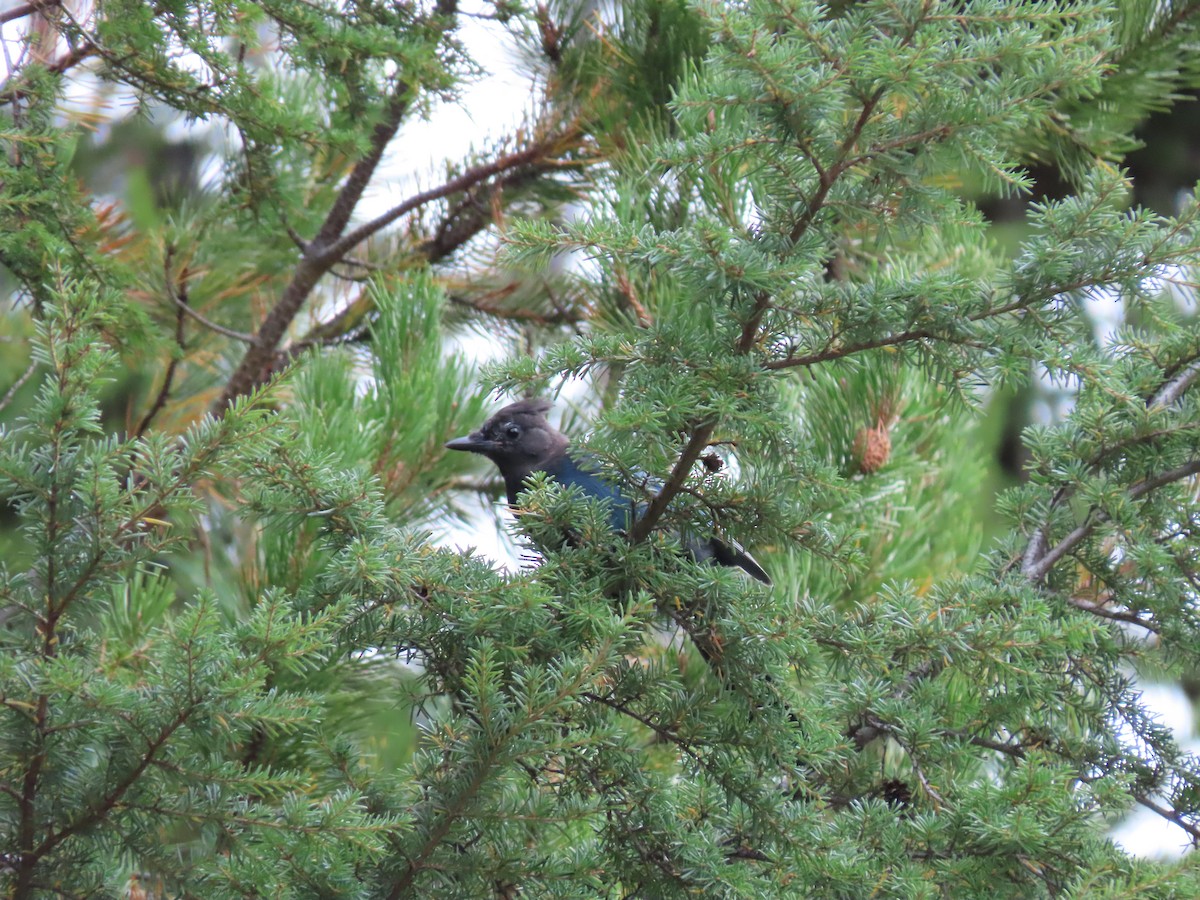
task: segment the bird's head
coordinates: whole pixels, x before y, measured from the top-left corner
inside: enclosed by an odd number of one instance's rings
[[[519,473],[527,475],[561,456],[568,446],[568,439],[546,421],[545,414],[551,407],[550,402],[539,399],[519,401],[504,407],[487,420],[480,429],[464,437],[457,438],[444,444],[449,449],[478,453],[491,459],[506,475]]]

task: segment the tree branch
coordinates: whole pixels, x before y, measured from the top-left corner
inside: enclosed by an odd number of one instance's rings
[[[701,454],[707,447],[717,425],[716,419],[710,418],[692,430],[690,437],[668,477],[662,487],[647,505],[645,512],[640,516],[629,531],[629,540],[634,543],[645,540],[661,517],[669,504],[679,492]]]
[[[62,74],[79,63],[96,53],[98,49],[94,44],[85,43],[69,51],[52,62],[44,64],[46,69],[55,74]],[[0,105],[6,105],[25,98],[29,95],[29,90],[17,84],[0,93]],[[8,80],[12,80],[12,74]]]
[[[1106,619],[1140,627],[1156,635],[1161,633],[1160,627],[1153,622],[1142,618],[1134,612],[1109,609],[1103,604],[1076,597],[1067,599],[1068,604],[1075,608]]]
[[[554,149],[571,142],[578,137],[578,130],[572,129],[567,132],[553,135],[524,149],[503,155],[494,160],[470,168],[439,186],[417,194],[370,221],[340,237],[324,251],[326,255],[339,258],[360,243],[403,216],[426,204],[470,189],[503,172],[522,168],[548,156]]]
[[[154,761],[168,739],[192,717],[199,705],[197,701],[183,708],[172,721],[166,724],[144,750],[139,761],[97,804],[60,830],[47,835],[32,853],[35,860],[40,859],[71,836],[92,827],[106,817]]]
[[[473,299],[454,293],[446,294],[449,303],[503,320],[527,322],[544,325],[575,324],[585,319],[585,315],[575,315],[564,309],[559,309],[551,313],[547,313],[525,308],[506,308],[489,300],[486,295],[477,299]]]
[[[601,696],[591,692],[586,692],[581,695],[582,699],[601,704],[636,721],[652,731],[661,739],[673,744],[703,767],[707,767],[705,761],[686,740],[668,729],[656,724],[653,720],[630,709],[625,705],[607,697]]]
[[[1036,530],[1023,561],[1022,573],[1027,579],[1036,584],[1043,580],[1053,566],[1091,534],[1096,528],[1111,517],[1099,507],[1092,507],[1084,517],[1084,521],[1064,537],[1053,547],[1040,552],[1046,543],[1043,527]],[[1200,458],[1167,471],[1149,477],[1131,486],[1126,493],[1131,500],[1139,499],[1157,489],[1200,473]]]
[[[471,168],[436,188],[418,193],[387,212],[345,234],[340,233],[348,221],[347,209],[351,198],[356,203],[386,144],[399,125],[399,118],[389,131],[377,126],[371,155],[360,162],[330,212],[317,237],[307,244],[292,280],[254,337],[254,341],[213,410],[219,414],[239,395],[251,389],[267,377],[276,364],[276,349],[285,332],[320,278],[357,245],[401,217],[427,204],[474,188],[503,172],[518,170],[545,160],[550,154],[578,139],[580,132],[574,126],[566,131],[557,133],[522,150],[503,155],[494,160]],[[398,117],[401,111],[393,105],[393,111]]]
[[[36,13],[43,13],[61,5],[60,0],[33,0],[33,2],[26,3],[16,7],[0,12],[0,24],[5,24],[11,21]]]
[[[318,281],[337,262],[337,257],[330,254],[329,247],[342,232],[360,199],[388,144],[398,129],[408,105],[411,87],[404,82],[397,84],[384,109],[382,119],[375,126],[368,151],[355,165],[326,216],[316,238],[306,245],[291,280],[261,325],[245,355],[214,406],[214,414],[222,414],[237,397],[247,393],[266,379],[273,368],[277,346]]]
[[[1176,402],[1183,394],[1200,376],[1200,359],[1196,359],[1186,366],[1166,383],[1151,399],[1147,406],[1169,406]]]
[[[172,296],[178,312],[194,319],[205,327],[221,335],[248,345],[253,345],[256,337],[247,333],[228,328],[212,321],[190,306],[186,301],[177,296]]]
[[[696,426],[675,465],[661,488],[629,531],[629,539],[635,543],[645,539],[689,477],[691,469],[707,446],[718,424],[716,418],[709,418]],[[837,179],[849,168],[848,157],[886,90],[882,85],[874,94],[864,99],[859,115],[838,149],[835,162],[826,169],[815,167],[819,173],[818,188],[806,205],[804,213],[798,217],[789,234],[789,245],[794,248],[815,221]],[[734,349],[738,355],[745,355],[756,345],[762,322],[772,302],[768,293],[760,292],[742,328]]]
[[[164,272],[166,289],[176,306],[174,340],[178,352],[173,352],[156,399],[141,420],[135,433],[138,438],[144,436],[154,418],[166,404],[181,356],[186,349],[184,338],[184,323],[185,311],[189,308],[187,300],[186,269],[180,274],[180,284],[176,288],[172,283],[171,263],[175,249],[173,245],[168,245],[164,258]]]
[[[1134,792],[1132,795],[1139,804],[1151,810],[1163,818],[1179,827],[1189,835],[1194,846],[1200,846],[1200,827],[1187,822],[1182,814],[1177,811],[1164,806],[1156,802],[1146,794],[1141,792]]]
[[[25,384],[38,368],[38,360],[33,358],[26,369],[16,380],[6,392],[4,396],[0,401],[0,411],[7,407],[20,389]]]
[[[1049,527],[1049,518],[1053,511],[1073,494],[1073,486],[1065,485],[1059,489],[1051,500],[1043,524],[1034,529],[1022,558],[1022,572],[1028,577],[1038,570],[1039,564],[1047,554],[1047,531]],[[1200,359],[1194,359],[1172,374],[1147,402],[1147,407],[1168,406],[1176,402],[1183,394],[1200,376]],[[1090,462],[1094,468],[1103,458],[1103,454]],[[1112,451],[1110,447],[1105,449],[1106,453]]]
[[[397,131],[407,109],[412,89],[407,83],[402,82],[397,84],[383,111],[382,119],[374,128],[367,153],[355,164],[306,253],[315,245],[317,254],[340,257],[345,251],[338,252],[332,245],[341,236],[365,190],[386,148]]]
[[[434,232],[434,236],[420,244],[416,250],[429,263],[439,262],[454,253],[482,229],[493,221],[494,204],[483,204],[473,191],[468,191],[461,200],[450,207]],[[490,186],[492,193],[500,193],[521,187],[534,181],[536,177],[546,171],[560,166],[559,161],[546,157],[493,181]]]
[[[451,205],[429,239],[422,242],[394,265],[376,265],[380,270],[401,269],[415,261],[422,261],[428,264],[438,263],[455,252],[493,221],[492,206],[479,203],[473,191],[467,191],[463,198]],[[370,299],[365,297],[345,307],[327,321],[317,323],[283,352],[289,358],[302,349],[319,344],[329,344],[345,339],[358,339],[352,336],[363,328],[363,320],[371,312],[360,307]],[[539,174],[559,164],[544,159],[491,182],[490,190],[502,192],[532,182]],[[541,322],[541,314],[527,310],[510,311],[484,304],[476,304],[454,295],[449,295],[450,302],[474,306],[478,311],[503,318]],[[543,317],[547,324],[571,324],[578,320],[559,309],[557,315]],[[308,245],[291,231],[302,250]],[[351,263],[344,257],[341,263]]]

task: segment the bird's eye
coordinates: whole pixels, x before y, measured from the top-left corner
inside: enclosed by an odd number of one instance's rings
[[[505,435],[510,438],[518,438],[521,432],[519,427],[515,425],[510,425],[505,428]]]

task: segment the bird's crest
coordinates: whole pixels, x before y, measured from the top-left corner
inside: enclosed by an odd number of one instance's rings
[[[515,402],[497,411],[491,418],[495,420],[522,415],[542,417],[554,406],[550,401],[540,398],[533,398]]]

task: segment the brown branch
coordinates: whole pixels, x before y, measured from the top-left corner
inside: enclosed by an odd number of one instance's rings
[[[1190,836],[1194,845],[1200,846],[1200,827],[1187,822],[1182,814],[1177,811],[1161,805],[1157,803],[1146,794],[1141,792],[1135,792],[1131,795],[1141,805],[1149,809],[1168,821],[1178,826]]]
[[[140,760],[97,804],[78,818],[58,831],[47,835],[31,854],[36,862],[68,838],[95,825],[107,816],[154,761],[162,748],[174,733],[188,721],[199,706],[198,702],[193,702],[180,711],[172,721],[166,724],[144,750]]]
[[[451,802],[439,806],[440,820],[431,830],[415,857],[409,859],[405,870],[387,894],[388,900],[397,900],[411,888],[416,878],[469,803],[483,787],[506,746],[516,737],[521,727],[520,723],[512,722],[504,733],[493,737],[489,742],[485,755],[475,766],[476,771],[469,781]],[[543,717],[567,698],[582,693],[583,684],[604,667],[613,649],[613,641],[609,639],[594,649],[590,661],[573,678],[561,684],[552,696],[544,700],[539,707],[524,709],[526,723]]]
[[[430,238],[417,245],[415,251],[392,266],[376,266],[381,270],[402,269],[416,261],[433,264],[441,261],[455,252],[492,222],[491,206],[478,203],[474,191],[468,191],[463,198],[452,204]],[[360,339],[354,335],[363,330],[362,322],[369,311],[364,312],[356,300],[326,321],[317,323],[302,337],[285,349],[284,354],[289,359],[307,347]],[[545,160],[511,173],[491,183],[491,189],[502,191],[529,183],[546,170],[558,167],[558,163]],[[513,313],[497,308],[479,306],[477,311],[518,320],[531,319],[540,314],[522,310]],[[548,324],[570,324],[577,320],[559,308],[559,316],[548,319]],[[294,231],[289,230],[302,250],[308,245]],[[450,295],[449,300],[456,303],[463,299]],[[344,258],[341,263],[361,264]]]
[[[253,345],[255,341],[255,336],[247,333],[228,328],[212,321],[187,304],[174,297],[177,309],[180,313],[189,316],[205,327],[221,335],[242,343]]]
[[[708,418],[696,426],[676,463],[664,484],[629,531],[629,539],[636,543],[646,538],[684,484],[697,460],[706,448],[718,424],[716,418]],[[817,190],[807,203],[804,213],[798,218],[789,235],[790,246],[794,248],[812,225],[836,181],[849,167],[849,155],[886,90],[882,85],[874,94],[864,99],[860,114],[838,149],[836,161],[827,169],[814,166],[819,175]],[[739,356],[748,353],[758,341],[759,330],[772,301],[767,293],[761,292],[756,296],[754,306],[743,325],[734,350]]]
[[[213,410],[216,415],[222,414],[236,398],[252,390],[266,379],[273,368],[279,342],[319,280],[337,262],[337,257],[330,254],[329,247],[345,228],[387,146],[398,129],[407,109],[411,88],[401,82],[396,87],[372,133],[369,150],[355,165],[326,216],[316,238],[306,245],[290,281],[278,301],[261,324],[240,364],[228,381]]]
[[[527,322],[543,325],[576,324],[588,317],[584,314],[575,314],[560,307],[551,313],[547,313],[525,308],[506,308],[488,299],[487,295],[477,299],[473,299],[449,292],[446,296],[450,303],[504,320]],[[500,291],[492,293],[504,293]]]
[[[1136,612],[1116,610],[1107,608],[1103,603],[1094,602],[1076,597],[1067,599],[1068,604],[1075,608],[1106,619],[1140,627],[1154,634],[1160,634],[1161,630],[1158,625],[1139,616]]]
[[[45,64],[45,68],[52,73],[61,74],[98,52],[98,48],[94,44],[86,43],[71,50],[52,62]],[[28,89],[18,85],[0,93],[0,105],[6,105],[25,98],[30,94]]]
[[[1021,569],[1024,574],[1031,571],[1044,556],[1048,547],[1048,539],[1049,519],[1054,510],[1073,493],[1069,486],[1064,486],[1059,489],[1051,500],[1042,524],[1034,529],[1021,560]],[[1012,568],[1011,562],[1005,567],[1005,572]]]
[[[791,245],[794,247],[811,225],[837,179],[853,164],[848,155],[858,141],[868,121],[886,92],[887,85],[879,87],[872,96],[864,100],[859,116],[839,148],[836,162],[825,171],[814,163],[814,167],[818,173],[818,190],[808,202],[806,211],[796,222],[789,236]]]
[[[1148,406],[1169,406],[1176,402],[1183,394],[1200,376],[1200,359],[1196,359],[1186,366],[1166,383],[1149,401]]]
[[[705,768],[705,760],[693,749],[689,742],[665,727],[659,725],[649,718],[633,711],[623,704],[609,698],[588,691],[580,695],[582,699],[601,704],[636,721],[652,731],[661,739],[676,746],[688,756]]]
[[[971,745],[999,753],[1014,759],[1022,760],[1026,758],[1025,748],[1021,745],[994,741],[980,736],[967,734],[950,730],[943,730],[943,735],[967,740]]]
[[[666,510],[669,504],[679,492],[701,454],[707,447],[717,425],[716,419],[711,418],[694,428],[689,439],[672,470],[662,487],[649,503],[645,511],[633,525],[629,532],[629,540],[634,543],[644,541]]]
[[[553,135],[522,150],[502,155],[494,160],[470,168],[439,186],[416,194],[386,212],[337,239],[324,251],[326,255],[338,258],[365,240],[403,216],[428,203],[467,191],[503,172],[522,168],[548,156],[554,149],[577,138],[579,133],[574,128],[567,132]]]
[[[789,355],[783,358],[764,362],[763,367],[768,370],[810,366],[815,364],[844,358],[862,352],[919,340],[933,340],[980,349],[989,349],[989,346],[964,335],[939,334],[926,327],[910,329],[860,343],[835,347],[827,344],[825,349],[802,356]],[[965,315],[966,322],[976,323],[1010,313],[1029,309],[1056,296],[1106,283],[1116,276],[1113,272],[1105,271],[1098,276],[1053,286],[1040,292],[1037,296],[1021,297],[999,306],[990,307]],[[1184,388],[1200,376],[1200,371],[1191,374]]]
[[[22,779],[16,832],[17,860],[13,896],[22,898],[31,896],[37,859],[34,852],[37,829],[37,802],[42,772],[49,755],[50,698],[44,687],[37,697],[33,726],[32,753]],[[59,531],[59,477],[63,448],[64,424],[61,417],[54,425],[51,452],[53,478],[46,496],[45,541],[47,562],[44,583],[45,611],[37,616],[37,634],[42,638],[37,662],[48,667],[57,657],[59,642],[57,625],[65,607],[55,604],[54,595],[58,588],[57,546]],[[65,376],[65,368],[52,359],[61,386]],[[56,355],[52,344],[49,354]]]
[[[894,334],[856,344],[837,347],[828,347],[824,350],[798,357],[790,355],[782,359],[771,360],[763,364],[765,369],[772,370],[808,366],[823,362],[839,359],[862,352],[912,341],[931,339],[937,336],[927,329],[918,329]]]
[[[135,435],[138,439],[144,436],[152,421],[166,404],[180,360],[186,349],[184,334],[185,311],[188,307],[186,276],[186,267],[180,274],[180,281],[177,287],[172,285],[171,264],[175,248],[169,245],[164,256],[164,273],[166,281],[166,289],[176,305],[174,340],[178,352],[173,352],[164,377],[162,385],[152,405],[143,417],[136,430]]]
[[[503,172],[523,168],[544,159],[558,148],[577,139],[579,134],[575,128],[554,135],[523,150],[508,154],[467,170],[438,187],[417,194],[380,216],[339,237],[332,229],[340,221],[343,229],[349,218],[343,219],[350,197],[356,203],[365,185],[362,174],[372,172],[387,140],[400,124],[398,119],[388,134],[378,125],[371,157],[362,160],[352,175],[353,191],[349,182],[339,197],[316,238],[307,245],[291,282],[256,334],[252,345],[215,406],[213,411],[220,413],[238,396],[254,387],[269,375],[277,360],[276,349],[284,333],[319,280],[354,247],[394,221],[426,204],[474,188]],[[402,110],[394,109],[397,118]]]
[[[12,896],[19,897],[27,896],[33,881],[34,869],[38,862],[59,845],[77,833],[89,829],[105,818],[129,791],[156,758],[169,739],[189,720],[201,704],[194,691],[192,648],[189,643],[187,687],[188,701],[170,722],[166,723],[152,739],[148,739],[140,759],[96,804],[58,831],[48,833],[36,847],[23,845],[18,868],[21,882]],[[193,630],[190,640],[194,641],[196,635]],[[200,620],[196,619],[195,627],[199,628]],[[43,718],[39,706],[39,719]]]
[[[0,24],[5,24],[11,21],[36,13],[44,13],[61,5],[60,0],[32,0],[34,1],[0,12]]]
[[[17,880],[13,897],[29,897],[32,885],[37,858],[34,854],[34,843],[36,832],[36,798],[42,769],[47,755],[46,742],[46,730],[49,714],[49,697],[43,693],[38,699],[35,721],[36,750],[24,775],[20,799],[18,803],[19,819],[17,838],[18,857],[17,862]]]
[[[11,386],[0,401],[0,411],[7,407],[24,384],[25,384],[38,368],[38,360],[34,357],[26,369]]]
[[[935,811],[940,812],[947,804],[945,800],[928,779],[911,748],[902,742],[898,742],[908,754],[909,761],[920,785],[928,798],[932,801]]]
[[[454,253],[486,226],[493,221],[493,204],[481,203],[473,190],[466,193],[462,199],[451,206],[431,238],[421,243],[416,251],[429,263],[439,262]],[[539,175],[548,170],[560,167],[560,162],[548,158],[537,161],[492,182],[489,186],[493,194],[521,187],[533,181]]]
[[[641,328],[649,328],[653,323],[652,318],[638,296],[637,292],[623,268],[619,268],[615,273],[618,292],[620,297],[624,299],[629,309],[633,311],[637,324]]]
[[[374,128],[367,154],[356,163],[328,213],[317,235],[311,243],[316,245],[318,253],[331,257],[340,257],[346,250],[339,251],[330,246],[341,236],[365,190],[386,148],[395,134],[409,106],[411,87],[403,82],[397,85],[384,109],[382,119]]]
[[[1044,546],[1046,539],[1042,528],[1036,530],[1022,567],[1022,575],[1035,584],[1043,580],[1053,566],[1091,534],[1095,528],[1110,518],[1109,514],[1098,507],[1092,507],[1085,516],[1083,522],[1064,537],[1052,548],[1046,549],[1044,553],[1031,553],[1036,542]],[[1130,487],[1126,493],[1131,500],[1139,499],[1157,489],[1200,473],[1200,458],[1167,471],[1146,478]]]
[[[1034,571],[1047,552],[1047,534],[1050,516],[1056,508],[1073,495],[1075,486],[1065,485],[1059,489],[1051,500],[1042,524],[1034,529],[1022,558],[1022,572],[1027,574]],[[1168,406],[1176,402],[1200,375],[1200,359],[1194,359],[1171,374],[1159,389],[1146,401],[1147,407]],[[1105,448],[1101,456],[1094,458],[1090,464],[1093,469],[1100,463],[1104,455],[1114,450],[1111,446]],[[1140,441],[1149,436],[1139,436],[1133,440]],[[1156,436],[1172,432],[1157,432],[1152,436]]]

